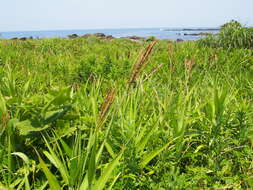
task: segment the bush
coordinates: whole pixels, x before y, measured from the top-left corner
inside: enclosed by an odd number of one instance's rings
[[[210,35],[205,38],[200,40],[199,43],[200,45],[205,46],[217,48],[221,48],[230,49],[235,48],[252,49],[253,47],[253,31],[251,28],[247,28],[241,25],[239,22],[233,20],[221,26],[220,33],[218,34],[214,34]]]

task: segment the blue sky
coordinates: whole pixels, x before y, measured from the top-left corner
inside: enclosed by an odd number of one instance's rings
[[[0,17],[0,31],[18,31],[41,30],[74,29],[122,28],[160,27],[198,27],[209,27],[218,26],[232,19],[235,19],[246,25],[253,25],[253,0],[1,0]]]

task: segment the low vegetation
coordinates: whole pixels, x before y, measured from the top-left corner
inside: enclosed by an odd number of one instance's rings
[[[88,190],[114,189],[112,190],[153,189],[165,190],[172,189],[253,189],[253,101],[253,53],[247,36],[246,40],[243,35],[235,40],[229,35],[225,34],[232,23],[224,27],[218,37],[212,37],[214,41],[207,42],[210,38],[197,42],[174,42],[163,40],[150,42],[144,41],[137,42],[126,39],[106,40],[91,36],[87,38],[26,40],[0,40],[0,189],[7,190],[15,189]]]
[[[253,32],[252,28],[247,28],[240,24],[239,22],[232,20],[232,21],[222,26],[220,32],[216,35],[210,35],[206,38],[205,38],[199,41],[200,45],[204,45],[209,47],[220,48],[231,49],[235,48],[248,49],[253,49]]]

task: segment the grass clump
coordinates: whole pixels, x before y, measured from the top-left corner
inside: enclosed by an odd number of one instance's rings
[[[199,41],[200,45],[202,45],[215,48],[221,48],[230,49],[235,48],[252,49],[253,47],[253,31],[251,28],[247,28],[243,26],[243,25],[236,21],[233,20],[228,23],[224,24],[221,28],[219,33],[214,35],[210,35],[207,37]]]

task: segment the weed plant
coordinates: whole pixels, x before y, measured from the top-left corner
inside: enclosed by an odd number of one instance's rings
[[[219,33],[214,35],[215,34],[212,34],[205,38],[199,41],[199,44],[202,45],[215,48],[221,48],[230,49],[234,48],[251,49],[253,48],[253,32],[252,28],[247,28],[240,24],[239,22],[232,20],[232,21],[222,26]]]
[[[253,189],[253,158],[253,111],[253,52],[249,49],[216,49],[212,45],[199,47],[198,42],[188,42],[178,43],[165,40],[156,41],[151,43],[143,41],[135,42],[125,39],[103,40],[92,36],[87,38],[65,39],[47,39],[20,41],[16,40],[0,40],[0,189],[9,190],[13,189],[94,190],[111,189],[115,190],[150,189]],[[232,47],[242,47],[239,43],[233,44],[227,43]]]

